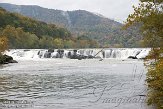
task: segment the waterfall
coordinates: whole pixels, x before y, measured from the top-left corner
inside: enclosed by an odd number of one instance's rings
[[[50,58],[72,58],[70,57],[77,55],[75,56],[89,57],[93,57],[102,49],[80,49],[76,50],[72,49],[67,49],[59,50],[57,49],[50,51],[46,49],[12,49],[10,50],[5,52],[5,54],[6,54],[13,57],[15,59],[33,59]],[[152,49],[148,48],[106,48],[95,57],[96,58],[116,59],[128,59],[128,57],[135,57],[139,59],[145,58],[149,53],[149,51]]]

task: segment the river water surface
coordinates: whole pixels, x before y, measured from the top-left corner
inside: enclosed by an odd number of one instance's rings
[[[38,59],[36,60],[18,60],[18,64],[11,64],[0,66],[0,109],[25,109],[87,109],[148,109],[153,109],[145,104],[146,100],[147,89],[145,81],[146,71],[142,60],[130,60],[104,59],[103,61],[99,61],[99,59],[74,60],[66,59]]]

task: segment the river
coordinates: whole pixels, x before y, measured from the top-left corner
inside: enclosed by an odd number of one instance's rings
[[[64,58],[65,59],[51,58],[28,59],[20,58],[17,58],[18,63],[14,64],[7,64],[0,67],[0,108],[5,109],[55,109],[132,109],[152,109],[152,107],[146,105],[146,100],[147,88],[145,80],[146,78],[146,70],[144,64],[142,60],[124,59],[109,59],[105,58],[101,61],[100,59],[87,59],[79,60]]]

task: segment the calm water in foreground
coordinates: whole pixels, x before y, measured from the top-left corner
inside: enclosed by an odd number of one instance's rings
[[[153,109],[145,104],[147,89],[145,81],[146,71],[142,61],[138,60],[124,60],[126,61],[111,59],[104,59],[102,62],[97,59],[83,60],[57,59],[40,59],[36,60],[19,60],[17,64],[12,64],[4,65],[0,67],[0,109],[38,109],[132,109]]]

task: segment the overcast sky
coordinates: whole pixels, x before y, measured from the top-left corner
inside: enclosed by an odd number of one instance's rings
[[[86,10],[91,12],[98,13],[106,17],[113,19],[122,23],[127,18],[128,14],[133,12],[132,6],[138,4],[138,0],[0,0],[0,3],[9,3],[21,5],[38,5],[42,7],[54,9],[58,9],[67,11],[68,10],[77,10],[81,9],[82,10]]]

